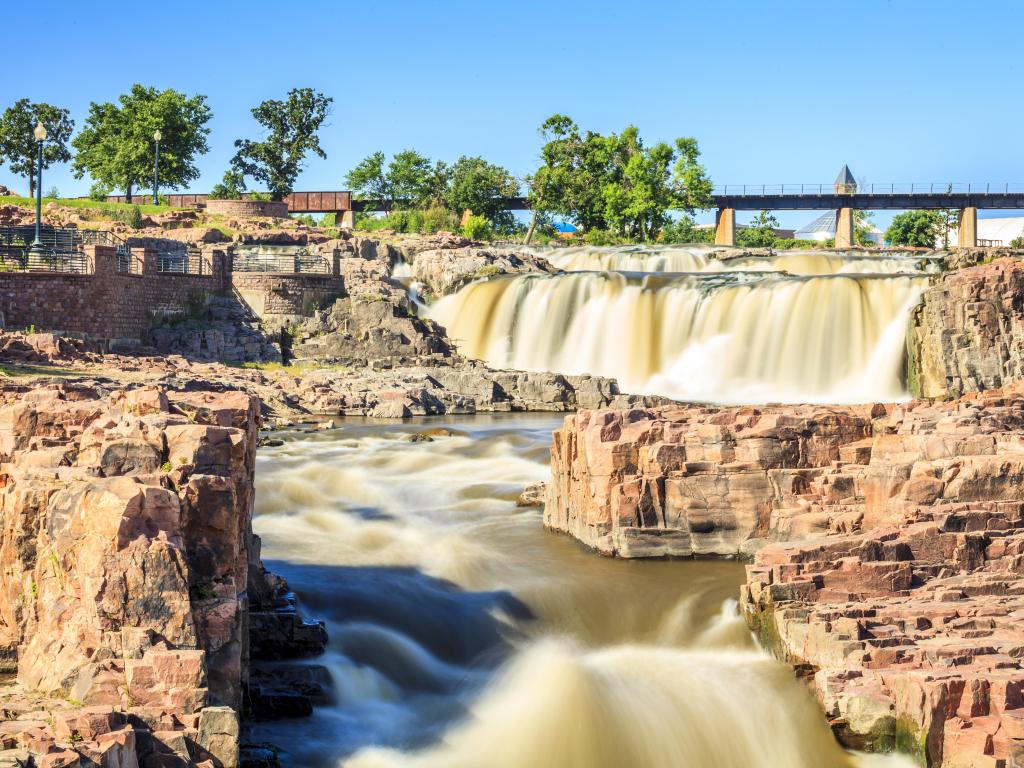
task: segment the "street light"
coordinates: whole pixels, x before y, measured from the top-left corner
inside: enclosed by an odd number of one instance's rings
[[[162,137],[160,130],[158,129],[154,132],[153,136],[155,143],[154,171],[153,190],[153,205],[159,205],[158,184],[159,152],[160,141]]]
[[[46,251],[41,239],[41,210],[42,188],[43,144],[47,137],[47,132],[40,120],[34,129],[33,134],[36,140],[38,149],[37,160],[36,205],[35,236],[34,241],[30,247],[29,252],[35,254],[40,254]]]

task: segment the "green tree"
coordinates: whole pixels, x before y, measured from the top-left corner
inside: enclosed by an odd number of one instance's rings
[[[393,194],[385,167],[386,158],[383,152],[378,151],[366,157],[347,173],[345,178],[346,184],[360,199],[379,200],[388,208],[393,202]]]
[[[737,230],[736,239],[738,244],[747,247],[772,247],[777,241],[775,230],[779,225],[778,219],[768,211],[762,210],[749,224]]]
[[[333,99],[309,88],[290,89],[285,100],[266,100],[251,110],[253,118],[269,132],[263,141],[235,140],[236,153],[232,160],[232,169],[266,184],[273,200],[281,200],[292,191],[307,154],[311,152],[323,159],[328,157],[320,145],[318,133],[329,114]]]
[[[872,247],[877,245],[876,241],[871,238],[872,230],[872,213],[867,211],[858,210],[854,212],[854,241],[857,245],[865,247]]]
[[[714,241],[714,228],[702,229],[697,228],[693,216],[684,213],[676,218],[667,222],[662,228],[660,242],[668,244],[710,243]]]
[[[941,216],[938,211],[922,210],[914,210],[902,213],[895,216],[885,234],[885,241],[891,245],[900,246],[934,247],[941,228]]]
[[[432,163],[429,159],[410,149],[395,154],[389,164],[384,153],[378,151],[366,157],[345,176],[346,183],[361,199],[381,201],[386,214],[397,207],[418,209],[446,204],[452,169],[443,162]]]
[[[72,157],[67,145],[75,125],[66,109],[43,103],[31,103],[26,97],[5,110],[0,119],[0,161],[5,160],[12,173],[25,176],[28,180],[29,196],[34,196],[37,170],[38,148],[33,132],[37,122],[42,122],[48,134],[43,147],[43,169],[55,164],[69,161]]]
[[[209,199],[237,200],[242,198],[242,195],[246,188],[243,174],[235,169],[231,168],[226,171],[221,181],[215,184],[208,195]]]
[[[542,151],[542,165],[530,179],[530,208],[570,218],[581,230],[610,230],[622,237],[653,241],[669,221],[668,211],[674,209],[691,215],[696,209],[710,206],[711,183],[699,159],[698,143],[693,138],[679,138],[672,144],[661,142],[645,147],[637,128],[629,126],[622,133],[605,136],[592,132],[581,134],[577,125],[565,115],[554,115],[541,126],[541,133],[545,141]]]
[[[76,153],[73,166],[75,177],[80,178],[87,173],[102,187],[125,190],[126,199],[130,202],[136,187],[151,189],[154,157],[154,131],[161,130],[159,181],[162,187],[179,188],[200,176],[194,160],[208,151],[207,137],[210,131],[206,126],[212,115],[203,95],[189,96],[172,89],[161,91],[135,83],[129,93],[121,95],[118,104],[92,102],[83,130],[71,141]]]
[[[500,232],[511,232],[515,227],[515,218],[502,201],[520,194],[520,183],[507,169],[490,163],[479,157],[462,156],[451,168],[450,181],[445,201],[448,207],[458,213],[468,209],[476,215],[484,217],[492,227]]]

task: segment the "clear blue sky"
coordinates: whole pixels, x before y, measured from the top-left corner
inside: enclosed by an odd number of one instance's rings
[[[4,54],[8,73],[0,87],[0,109],[22,96],[68,107],[80,127],[91,101],[113,101],[134,82],[206,94],[214,113],[209,153],[200,160],[202,175],[190,188],[203,192],[218,180],[229,162],[234,138],[256,135],[249,109],[263,99],[280,97],[292,86],[312,86],[334,97],[334,110],[322,140],[329,159],[309,161],[297,188],[344,189],[343,174],[363,156],[380,148],[389,153],[409,146],[440,160],[476,153],[523,176],[535,168],[540,144],[537,128],[552,112],[569,114],[584,128],[612,132],[632,123],[651,141],[689,134],[698,138],[709,173],[719,183],[830,182],[844,161],[867,182],[1024,181],[1024,65],[1019,54],[1024,4],[1008,0],[969,3],[926,0],[667,2],[578,1],[454,2],[444,0],[345,2],[99,2],[55,1],[6,5]],[[89,185],[62,166],[47,172],[44,189],[56,184],[62,195],[85,194]],[[28,184],[2,169],[0,182],[24,194]],[[807,215],[779,217],[799,225]]]

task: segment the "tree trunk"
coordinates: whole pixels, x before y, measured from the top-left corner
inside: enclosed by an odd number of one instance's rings
[[[130,204],[133,200],[132,190],[133,186],[133,182],[129,182],[126,186],[125,197],[125,202]]]
[[[531,219],[530,223],[524,242],[525,245],[529,245],[531,242],[535,231],[537,220],[537,213],[534,209],[531,213]]]
[[[35,186],[36,170],[34,164],[34,159],[29,161],[28,179],[29,183],[29,198],[35,199]]]

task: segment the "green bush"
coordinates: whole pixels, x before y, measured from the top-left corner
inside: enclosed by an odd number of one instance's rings
[[[1024,236],[1022,236],[1012,240],[1010,243],[1010,248],[1020,249],[1024,249]]]
[[[628,241],[614,233],[606,230],[598,229],[592,229],[583,234],[583,239],[586,244],[594,246],[605,246],[625,244]]]
[[[126,209],[117,210],[114,214],[116,219],[124,223],[131,229],[138,229],[142,228],[143,221],[143,217],[141,209],[138,205],[134,205]]]
[[[324,213],[321,218],[318,225],[323,228],[328,228],[335,227],[337,223],[337,217],[335,213]]]
[[[423,211],[422,222],[423,232],[428,233],[435,233],[441,231],[457,232],[459,228],[459,216],[452,211],[440,206],[433,206]]]
[[[487,240],[493,238],[494,231],[490,223],[484,216],[474,215],[467,218],[466,222],[462,227],[462,232],[465,237],[474,240]]]

